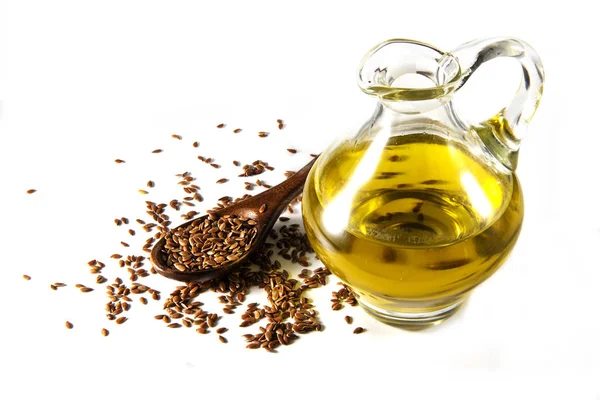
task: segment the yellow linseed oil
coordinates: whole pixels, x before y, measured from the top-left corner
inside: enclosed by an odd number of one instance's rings
[[[363,306],[376,314],[379,308],[394,313],[430,313],[461,302],[463,295],[495,272],[513,247],[521,227],[523,216],[523,201],[520,186],[514,174],[499,171],[477,160],[457,144],[434,135],[412,134],[389,138],[383,147],[375,152],[371,151],[372,141],[356,145],[346,142],[318,162],[308,177],[303,198],[303,216],[308,235],[319,257],[331,271],[356,291]]]

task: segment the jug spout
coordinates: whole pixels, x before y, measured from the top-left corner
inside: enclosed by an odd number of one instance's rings
[[[384,42],[373,48],[365,55],[359,66],[357,79],[359,87],[367,94],[377,96],[385,106],[399,112],[406,113],[423,112],[446,104],[450,99],[451,93],[459,87],[461,75],[460,66],[457,60],[452,56],[430,45],[418,41],[403,39],[393,39]]]

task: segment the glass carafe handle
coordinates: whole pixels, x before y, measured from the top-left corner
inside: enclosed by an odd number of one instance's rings
[[[450,53],[459,60],[462,72],[462,85],[466,82],[474,71],[487,61],[500,57],[506,57],[513,58],[520,62],[522,69],[522,77],[520,85],[512,101],[495,116],[477,126],[472,127],[479,135],[486,146],[497,159],[513,171],[516,167],[520,142],[528,124],[537,109],[543,91],[544,73],[540,58],[533,48],[523,41],[512,38],[492,38],[467,42]],[[450,104],[447,109],[455,121],[464,125],[455,114]]]

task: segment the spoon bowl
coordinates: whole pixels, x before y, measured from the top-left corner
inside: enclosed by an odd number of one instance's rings
[[[205,281],[221,277],[232,269],[245,263],[249,258],[265,241],[278,218],[289,203],[301,193],[310,170],[317,158],[314,158],[300,170],[283,182],[257,195],[250,197],[218,210],[210,211],[217,217],[229,216],[241,217],[255,221],[257,231],[256,236],[249,249],[236,260],[213,268],[187,271],[180,271],[167,265],[164,251],[166,242],[165,238],[161,238],[154,246],[151,251],[150,260],[155,270],[161,275],[171,279],[188,282],[193,281]],[[186,227],[197,221],[205,220],[209,214],[185,222],[178,227]],[[266,207],[263,212],[259,212],[262,206]]]

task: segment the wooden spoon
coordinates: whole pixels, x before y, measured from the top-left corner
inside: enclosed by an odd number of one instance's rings
[[[277,185],[257,195],[253,196],[224,208],[214,211],[217,216],[229,215],[251,219],[256,222],[257,233],[250,249],[246,252],[236,261],[210,269],[187,271],[182,272],[174,268],[167,266],[163,259],[163,250],[166,242],[164,238],[160,239],[154,246],[151,252],[150,261],[158,273],[168,278],[180,281],[204,281],[220,277],[232,269],[244,263],[264,242],[268,236],[272,227],[288,204],[302,192],[306,179],[310,170],[317,158],[314,159],[288,179]],[[186,222],[179,227],[184,227],[196,221],[204,219],[209,215],[205,215]],[[266,203],[266,211],[260,213],[259,208]]]

